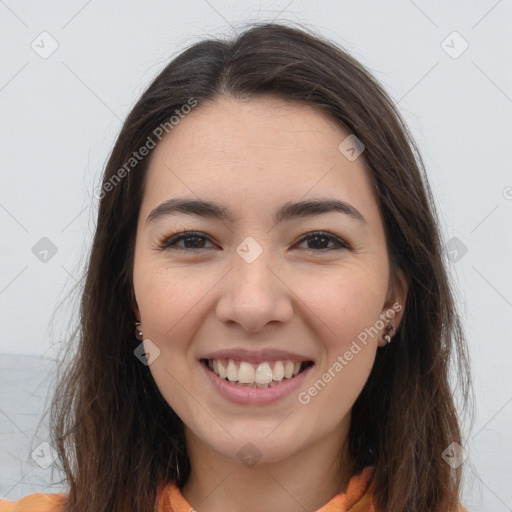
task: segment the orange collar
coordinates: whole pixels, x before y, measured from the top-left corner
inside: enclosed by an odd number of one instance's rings
[[[372,486],[371,478],[373,474],[373,466],[368,466],[360,473],[352,477],[349,482],[346,491],[335,496],[327,503],[315,512],[374,512],[375,508],[372,504],[371,492]],[[178,487],[173,483],[169,483],[161,492],[159,496],[157,512],[196,512],[185,499],[182,495]]]

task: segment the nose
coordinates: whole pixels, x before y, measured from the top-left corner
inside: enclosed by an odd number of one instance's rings
[[[216,313],[219,320],[225,323],[236,323],[244,330],[248,332],[259,332],[268,324],[278,322],[286,323],[293,317],[292,293],[283,280],[279,277],[277,266],[274,260],[265,249],[254,261],[244,259],[243,253],[234,252],[232,258],[232,268],[225,277],[221,286],[221,295],[216,308]]]

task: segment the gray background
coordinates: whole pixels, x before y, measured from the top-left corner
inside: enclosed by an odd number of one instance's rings
[[[0,0],[0,113],[1,164],[0,213],[1,227],[0,322],[0,496],[15,500],[32,491],[59,492],[58,476],[52,463],[51,447],[45,446],[44,422],[36,435],[54,375],[54,363],[65,338],[65,329],[77,311],[70,302],[56,308],[77,283],[93,234],[97,205],[93,193],[110,150],[123,120],[144,88],[173,56],[202,37],[229,33],[252,20],[286,20],[303,23],[342,45],[373,72],[397,103],[420,147],[437,201],[459,303],[470,344],[476,395],[476,416],[467,426],[467,464],[464,503],[472,511],[512,511],[511,468],[512,452],[511,319],[512,315],[511,230],[512,204],[512,65],[512,0],[432,2],[405,0],[356,2],[319,0],[247,1],[208,0],[135,2],[109,1],[17,2]]]

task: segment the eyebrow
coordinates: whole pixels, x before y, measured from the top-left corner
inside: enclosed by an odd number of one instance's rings
[[[210,201],[180,198],[174,198],[165,201],[151,211],[146,220],[146,224],[153,222],[157,219],[166,216],[182,213],[207,218],[215,219],[232,223],[236,221],[232,211],[228,208],[217,203]],[[337,212],[343,213],[365,225],[368,224],[360,212],[350,204],[340,200],[334,199],[312,199],[314,200],[302,201],[293,203],[289,202],[284,204],[276,213],[273,218],[275,224],[281,223],[292,219],[297,218],[321,215],[326,213]]]

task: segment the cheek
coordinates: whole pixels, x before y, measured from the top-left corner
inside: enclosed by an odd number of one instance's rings
[[[177,412],[189,408],[183,392],[190,380],[190,370],[196,363],[190,348],[196,333],[200,329],[203,322],[202,314],[205,310],[204,306],[208,293],[219,279],[211,271],[208,276],[192,271],[185,267],[181,268],[165,267],[161,265],[155,266],[147,266],[138,273],[134,271],[134,282],[137,300],[143,323],[144,337],[149,339],[158,347],[159,355],[148,367],[161,393],[172,408]]]
[[[149,327],[145,331],[149,337],[153,336],[155,341],[159,340],[164,345],[174,340],[177,344],[182,338],[179,334],[194,310],[211,287],[205,279],[194,278],[193,274],[188,270],[178,272],[170,268],[159,268],[146,271],[139,281],[140,286],[136,291],[137,299],[143,322]]]
[[[323,329],[326,334],[324,341],[327,346],[342,350],[362,332],[374,325],[379,318],[385,299],[387,291],[387,277],[382,274],[385,270],[367,265],[340,268],[330,274],[318,280],[309,279],[303,282],[299,294],[317,319],[324,325]]]
[[[310,286],[307,305],[314,313],[313,328],[323,349],[321,355],[315,380],[310,383],[309,387],[302,389],[299,398],[300,404],[309,404],[318,411],[326,425],[334,426],[344,415],[348,413],[362,390],[369,376],[375,360],[378,339],[380,332],[375,326],[379,319],[386,292],[387,280],[365,267],[364,272],[348,271],[338,272],[336,278],[325,282],[323,287]]]
[[[171,268],[157,268],[146,272],[140,280],[137,298],[144,328],[144,338],[148,338],[158,347],[159,355],[150,365],[149,369],[160,392],[171,408],[181,417],[187,417],[190,405],[188,395],[183,391],[189,388],[191,359],[191,353],[188,349],[196,331],[201,323],[194,314],[202,296],[204,296],[208,289],[205,284],[194,278],[183,279]]]
[[[355,349],[336,351],[326,365],[321,368],[316,378],[309,383],[309,387],[305,387],[299,391],[298,401],[320,418],[324,427],[328,430],[333,428],[349,413],[362,390],[370,374],[375,358],[376,346],[361,345]]]

